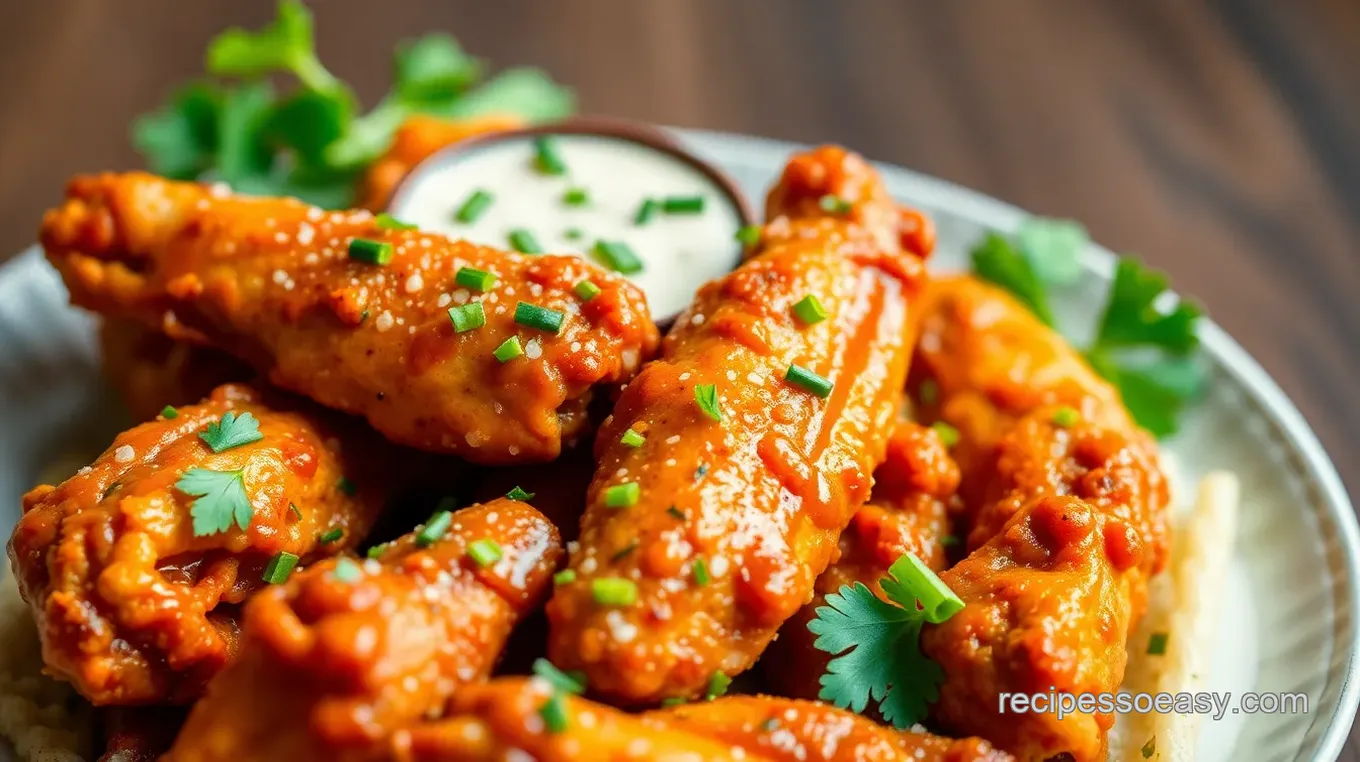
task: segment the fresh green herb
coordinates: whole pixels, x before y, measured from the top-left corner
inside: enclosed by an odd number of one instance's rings
[[[644,269],[644,264],[627,244],[620,241],[610,241],[600,240],[595,245],[593,252],[600,261],[611,269],[625,275],[639,272]]]
[[[296,519],[301,520],[303,517],[301,512],[294,503],[290,502],[289,505],[289,510],[293,515]]]
[[[667,513],[677,520],[685,520],[687,515],[677,507],[673,505],[667,508]]]
[[[827,379],[807,369],[797,365],[790,365],[786,372],[785,380],[790,383],[801,387],[819,397],[825,399],[830,395],[834,384]]]
[[[750,247],[759,244],[763,233],[763,228],[759,225],[748,225],[739,228],[735,235],[736,240],[745,246]]]
[[[405,231],[418,229],[417,225],[404,222],[385,212],[376,215],[375,220],[377,227],[381,230]]]
[[[355,484],[346,477],[341,476],[337,483],[337,488],[344,494],[348,496],[354,496],[357,492],[357,488]]]
[[[940,438],[947,448],[951,448],[959,441],[960,433],[957,428],[943,421],[937,421],[930,426]]]
[[[630,606],[636,602],[638,594],[636,583],[629,579],[614,577],[592,579],[592,597],[600,605],[617,607]]]
[[[448,511],[436,511],[418,532],[415,537],[415,545],[422,548],[429,547],[442,538],[452,524],[453,514]]]
[[[688,702],[687,698],[675,696],[676,697],[668,697],[662,700],[660,704],[661,708],[671,708],[689,703]]]
[[[654,199],[648,198],[643,200],[634,216],[634,224],[639,226],[647,224],[661,208],[661,204]]]
[[[263,435],[259,430],[259,423],[249,411],[238,416],[234,411],[228,411],[222,415],[219,421],[208,424],[205,430],[197,435],[215,454],[263,439]]]
[[[344,534],[344,528],[336,527],[318,536],[318,542],[323,545],[332,543],[341,539]]]
[[[937,700],[944,673],[939,664],[926,657],[920,650],[919,638],[924,622],[939,623],[961,610],[964,604],[912,554],[906,554],[890,567],[889,575],[879,581],[888,602],[880,599],[863,583],[845,586],[825,598],[827,605],[816,608],[816,618],[806,626],[817,637],[813,647],[833,655],[822,678],[819,697],[839,707],[861,713],[873,701],[886,722],[902,730],[925,718],[930,704]]]
[[[370,547],[366,552],[366,557],[370,559],[376,559],[380,558],[389,546],[387,542]]]
[[[1169,634],[1165,632],[1156,632],[1151,634],[1147,650],[1147,655],[1165,655],[1167,644],[1169,638]]]
[[[642,446],[645,442],[645,437],[633,429],[629,428],[621,437],[621,443],[629,447],[638,448]]]
[[[389,264],[393,257],[394,250],[392,244],[363,238],[355,238],[350,241],[348,248],[348,255],[351,260],[381,266]]]
[[[563,312],[538,305],[521,301],[517,303],[514,315],[514,321],[518,324],[555,334],[559,332],[566,317]]]
[[[793,306],[793,312],[798,319],[808,325],[819,323],[827,318],[828,314],[818,298],[812,294],[808,294]]]
[[[1086,229],[1075,221],[1037,217],[1031,217],[1022,224],[1016,237],[1021,251],[1040,281],[1047,284],[1070,285],[1077,281],[1081,273],[1080,252],[1090,243]]]
[[[704,586],[708,584],[710,580],[710,574],[706,560],[701,556],[697,556],[692,563],[692,575],[697,586]]]
[[[363,569],[353,560],[346,557],[338,559],[332,571],[334,578],[338,581],[346,583],[352,583],[358,581],[363,575]]]
[[[481,217],[494,201],[494,196],[486,190],[478,189],[471,194],[460,206],[455,214],[455,218],[459,223],[468,224],[474,223]]]
[[[948,548],[957,546],[960,542],[960,539],[954,535],[945,535],[940,542],[943,547]]]
[[[512,248],[516,251],[526,254],[539,254],[543,252],[543,248],[531,231],[523,228],[517,228],[510,231],[508,235],[508,240]]]
[[[455,284],[479,292],[486,292],[493,287],[497,281],[497,276],[492,273],[469,267],[462,267],[455,273]]]
[[[567,730],[569,726],[569,718],[565,704],[565,700],[560,692],[554,692],[542,706],[539,710],[539,715],[543,719],[546,730],[551,734],[561,733]]]
[[[1141,754],[1144,759],[1152,758],[1156,751],[1156,737],[1152,736],[1141,749]]]
[[[555,690],[572,695],[582,695],[586,689],[586,677],[584,673],[576,671],[566,672],[559,669],[548,660],[542,657],[535,659],[532,665],[532,673],[548,682]]]
[[[589,203],[589,194],[586,189],[578,187],[567,188],[563,195],[563,202],[569,206],[582,206]]]
[[[268,561],[262,575],[262,581],[268,584],[281,584],[287,580],[299,561],[299,556],[286,551],[281,551]]]
[[[175,407],[167,405],[161,411],[161,416],[166,420],[172,420],[177,418],[180,415]]]
[[[939,388],[937,382],[932,379],[925,379],[919,384],[918,395],[921,403],[925,405],[933,405],[938,400]]]
[[[711,677],[704,694],[704,700],[709,701],[713,700],[724,695],[731,683],[731,678],[722,672],[716,672]]]
[[[697,405],[705,415],[715,421],[721,421],[722,417],[719,399],[716,390],[716,384],[700,384],[695,386],[695,396]]]
[[[555,585],[565,585],[575,582],[577,575],[575,571],[571,569],[565,569],[554,574],[553,581]]]
[[[534,139],[535,159],[535,166],[541,173],[551,175],[562,175],[566,173],[567,167],[565,162],[561,155],[560,147],[555,136],[545,135]]]
[[[574,241],[584,237],[584,233],[580,228],[574,227],[566,229],[563,234],[566,239]]]
[[[493,355],[499,362],[504,363],[522,356],[524,352],[518,336],[512,336],[507,339],[493,351]]]
[[[1006,237],[996,233],[988,233],[984,239],[971,253],[973,271],[980,279],[994,284],[1008,291],[1025,305],[1046,325],[1054,326],[1054,318],[1044,287],[1030,263]]]
[[[1052,418],[1052,422],[1056,425],[1063,428],[1069,428],[1077,424],[1080,420],[1080,414],[1073,408],[1064,406],[1054,411]]]
[[[639,546],[640,543],[636,538],[611,556],[611,562],[617,563],[632,554]]]
[[[640,497],[640,485],[636,482],[627,482],[607,487],[604,491],[605,506],[611,508],[624,508],[636,505]]]
[[[243,470],[217,471],[200,468],[189,468],[176,483],[175,487],[185,494],[196,498],[192,503],[190,511],[195,536],[207,536],[228,531],[234,523],[242,532],[247,529],[253,516],[253,510],[244,488]]]
[[[488,538],[483,538],[470,543],[467,549],[468,556],[480,567],[486,567],[496,563],[504,556],[501,546],[493,540]]]
[[[579,298],[587,302],[593,299],[601,293],[601,289],[595,284],[588,280],[584,280],[575,284],[574,291]]]
[[[506,494],[505,497],[511,500],[523,502],[526,502],[534,498],[535,493],[531,493],[524,490],[518,486],[516,486]]]
[[[697,196],[673,196],[665,198],[662,203],[662,210],[668,214],[701,214],[705,205],[705,197]]]
[[[486,319],[482,304],[478,300],[462,305],[449,308],[447,313],[456,333],[462,333],[479,328],[485,325]]]
[[[844,215],[850,213],[853,208],[853,204],[846,199],[830,194],[822,196],[819,200],[819,205],[822,210],[829,214]]]

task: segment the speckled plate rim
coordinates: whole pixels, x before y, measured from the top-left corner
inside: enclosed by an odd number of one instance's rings
[[[1212,320],[1204,319],[1199,330],[1206,357],[1237,382],[1259,409],[1261,416],[1275,425],[1287,446],[1300,456],[1299,473],[1316,489],[1319,498],[1309,502],[1320,507],[1321,532],[1335,531],[1339,542],[1324,543],[1325,563],[1341,583],[1334,589],[1337,639],[1333,647],[1345,653],[1345,663],[1328,670],[1323,697],[1336,692],[1335,707],[1309,760],[1334,760],[1339,756],[1360,706],[1360,630],[1354,619],[1360,611],[1360,523],[1336,469],[1302,415],[1266,371],[1242,346]],[[896,176],[928,196],[932,205],[988,228],[1014,233],[1030,214],[1017,207],[950,182],[895,166],[874,162],[887,178]],[[789,154],[807,147],[796,143],[708,131],[676,129],[683,141],[721,166],[735,163],[780,166]],[[1108,280],[1113,274],[1117,255],[1105,248],[1094,244],[1083,251],[1083,265]],[[1305,739],[1313,735],[1324,713],[1312,713]]]

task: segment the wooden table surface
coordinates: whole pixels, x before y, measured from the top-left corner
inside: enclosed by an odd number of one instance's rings
[[[955,181],[1039,213],[1081,219],[1099,241],[1164,268],[1264,365],[1303,411],[1355,495],[1360,487],[1360,318],[1360,4],[1351,0],[1191,2],[1180,0],[1030,0],[941,2],[774,0],[314,0],[322,59],[372,101],[386,88],[392,42],[433,29],[450,29],[474,52],[501,64],[535,63],[576,88],[585,111],[801,141],[837,141],[877,158]],[[15,252],[30,243],[42,209],[55,201],[66,178],[74,172],[137,166],[126,137],[129,121],[200,71],[202,50],[209,37],[229,24],[259,25],[272,14],[272,0],[8,0],[0,60],[0,252]],[[1341,758],[1358,759],[1354,745]]]

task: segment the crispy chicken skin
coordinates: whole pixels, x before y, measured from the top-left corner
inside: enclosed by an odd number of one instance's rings
[[[586,410],[593,386],[626,381],[655,349],[658,338],[641,291],[623,279],[575,256],[524,256],[410,230],[384,230],[368,211],[326,212],[295,200],[233,196],[214,187],[167,181],[146,173],[82,176],[69,185],[66,203],[46,214],[41,234],[49,258],[62,274],[75,303],[111,316],[133,318],[174,338],[222,348],[252,364],[277,385],[366,418],[380,432],[399,443],[487,464],[550,460],[588,425]],[[557,335],[514,322],[520,300],[566,313]],[[393,246],[390,264],[371,264],[348,257],[348,247],[356,237]],[[446,309],[471,301],[482,303],[486,324],[457,333]],[[499,280],[481,295],[455,284],[455,273],[463,266],[494,273]],[[524,343],[525,356],[507,364],[496,361],[492,350],[514,334]],[[591,279],[603,291],[585,303],[574,294],[574,284]]]
[[[166,405],[175,406],[193,403],[203,399],[215,388],[226,383],[249,381],[255,374],[251,368],[228,354],[206,347],[176,341],[139,323],[127,319],[102,320],[99,335],[102,373],[137,421],[154,419]]]
[[[819,697],[820,679],[831,656],[813,647],[815,637],[806,629],[818,607],[825,605],[825,596],[859,581],[881,596],[880,581],[899,557],[912,552],[934,571],[942,571],[947,563],[945,546],[959,483],[959,472],[938,432],[915,423],[900,422],[889,443],[886,458],[874,474],[874,483],[869,502],[858,510],[839,540],[839,556],[817,579],[813,599],[788,621],[762,658],[766,680],[778,694],[810,699]]]
[[[364,433],[352,422],[320,416],[310,406],[290,411],[265,402],[261,393],[249,387],[226,385],[201,404],[181,407],[176,418],[152,420],[121,434],[95,462],[59,486],[38,486],[23,497],[23,513],[9,541],[9,554],[23,596],[36,618],[48,673],[69,681],[96,705],[188,701],[200,695],[204,682],[233,656],[237,637],[234,606],[260,585],[262,568],[273,555],[286,550],[307,560],[344,551],[362,538],[384,505],[386,493],[379,475],[391,479],[391,469],[363,448]],[[247,527],[204,536],[194,535],[190,511],[194,498],[175,488],[176,483],[188,468],[243,472],[244,487],[254,512]],[[198,435],[229,411],[252,414],[259,423],[260,440],[215,454]],[[317,536],[334,529],[344,530],[340,540],[322,544]],[[357,486],[352,496],[340,484],[344,476]]]
[[[332,559],[314,565],[283,584],[262,591],[246,605],[241,658],[210,683],[206,696],[195,706],[166,762],[225,762],[246,759],[288,760],[298,762],[381,758],[383,740],[395,730],[439,710],[453,693],[488,676],[514,623],[542,600],[562,549],[555,526],[527,504],[504,498],[458,511],[443,538],[427,545],[413,532],[387,546],[378,558],[360,562]],[[503,554],[485,568],[469,557],[468,545],[481,540],[495,541]],[[359,571],[356,579],[344,578],[336,564],[348,564]]]
[[[836,539],[868,496],[871,474],[882,459],[894,422],[910,352],[908,313],[925,277],[923,261],[931,241],[927,222],[894,204],[876,173],[859,156],[828,146],[792,158],[771,194],[761,243],[735,272],[705,285],[665,339],[662,355],[629,384],[596,439],[598,467],[587,498],[579,547],[570,557],[577,581],[557,587],[548,607],[553,662],[588,673],[591,690],[624,704],[647,704],[670,696],[694,696],[718,671],[733,675],[750,667],[783,623],[810,599],[814,581],[836,553]],[[637,585],[637,602],[621,607],[602,606],[592,598],[596,581],[619,577]],[[793,363],[835,383],[826,399],[784,379]],[[794,315],[793,306],[809,294],[817,295],[830,317],[808,326]],[[622,508],[606,506],[606,492],[630,482],[640,489],[637,504]],[[714,420],[695,402],[698,385],[715,385],[721,419]],[[845,201],[849,211],[824,211],[820,200],[829,195]],[[640,448],[620,443],[628,428],[646,436]],[[701,558],[711,579],[705,585],[694,578]]]
[[[662,721],[671,729],[687,731],[739,747],[752,754],[780,762],[1001,762],[1012,758],[979,738],[952,739],[925,733],[897,731],[854,713],[817,702],[769,696],[732,696],[709,701],[692,703],[648,713],[645,717]]]
[[[454,120],[424,115],[413,116],[405,121],[397,130],[387,151],[368,168],[360,181],[358,192],[358,206],[376,212],[386,209],[396,188],[417,165],[443,148],[476,136],[523,127],[526,123],[517,115],[493,115],[464,120]]]

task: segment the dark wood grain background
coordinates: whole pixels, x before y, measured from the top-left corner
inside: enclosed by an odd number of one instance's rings
[[[1195,296],[1278,380],[1318,433],[1353,494],[1360,492],[1360,63],[1360,3],[1353,0],[1190,2],[1183,0],[984,0],[901,2],[890,0],[317,0],[321,57],[371,101],[386,89],[392,42],[433,29],[450,29],[473,51],[496,62],[538,64],[577,88],[585,111],[802,141],[840,141],[866,154],[964,184],[1040,213],[1081,219],[1105,245],[1137,254],[1171,273],[1177,288]],[[229,24],[259,25],[272,14],[272,0],[4,0],[0,25],[0,252],[15,252],[30,243],[42,209],[55,201],[67,176],[79,171],[136,166],[126,125],[199,70],[208,38]]]

